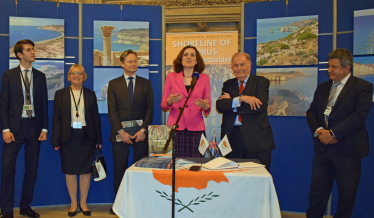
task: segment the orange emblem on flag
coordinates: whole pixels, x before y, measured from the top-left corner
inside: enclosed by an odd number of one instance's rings
[[[202,139],[200,146],[201,148],[203,146],[204,142]]]
[[[227,141],[223,141],[223,144],[224,148],[228,148],[226,142]]]

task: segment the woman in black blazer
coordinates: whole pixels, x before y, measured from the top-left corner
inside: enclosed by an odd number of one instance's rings
[[[60,150],[62,172],[66,175],[66,179],[69,193],[71,200],[71,207],[68,213],[70,217],[75,216],[79,206],[84,215],[89,216],[91,215],[86,203],[91,177],[91,166],[96,146],[101,148],[102,144],[101,124],[95,92],[82,86],[82,83],[86,80],[87,75],[82,65],[76,64],[69,69],[68,79],[71,83],[70,86],[59,90],[55,93],[51,143],[55,150]],[[80,206],[77,200],[77,175],[80,175]]]

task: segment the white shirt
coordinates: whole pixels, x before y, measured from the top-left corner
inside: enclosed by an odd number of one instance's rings
[[[81,91],[81,90],[72,90],[72,91],[74,95],[74,98],[71,92],[70,91],[71,99],[71,127],[73,127],[73,122],[81,122],[82,124],[82,126],[86,126],[85,115],[84,95],[82,90],[82,93],[80,101],[79,100],[80,95]],[[77,119],[76,115],[77,111],[75,105],[75,104],[76,103],[78,107],[78,112],[79,116]],[[75,98],[75,102],[74,104],[74,99]],[[79,105],[78,106],[78,101],[79,101]]]
[[[26,103],[25,86],[23,79],[26,79],[25,78],[25,70],[28,70],[27,75],[29,81],[30,87],[30,97],[32,108],[33,108],[32,113],[32,117],[35,117],[34,103],[33,98],[33,88],[32,71],[32,67],[28,69],[24,68],[21,64],[20,66],[20,70],[21,68],[22,75],[20,79],[21,79],[22,86],[24,98],[24,106]],[[22,113],[22,118],[29,118],[27,115],[25,110],[23,110]],[[23,78],[22,77],[23,75]]]
[[[233,110],[234,108],[233,112],[237,112],[237,109],[236,108],[241,106],[241,102],[240,104],[239,99],[241,95],[240,93],[240,96],[233,98],[232,105]],[[238,118],[239,117],[237,114],[235,121],[234,126],[239,126],[243,124],[238,120]],[[245,87],[247,82],[250,76],[250,73],[246,79],[245,78],[243,85],[245,89]],[[240,89],[240,83],[241,83],[238,79],[238,86]]]
[[[130,79],[129,78],[130,76],[127,76],[124,72],[124,77],[126,81],[127,85],[128,88],[129,84]],[[133,77],[132,82],[133,80],[133,92],[134,94],[135,86],[136,74],[135,74],[132,76],[130,77]]]

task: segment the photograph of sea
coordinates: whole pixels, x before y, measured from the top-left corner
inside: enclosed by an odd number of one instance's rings
[[[353,71],[353,75],[360,78],[365,80],[373,84],[374,86],[374,56],[363,56],[361,57],[354,57]],[[374,101],[374,92],[373,94],[373,103]]]
[[[318,15],[313,15],[311,16],[285,17],[283,18],[257,19],[257,66],[273,66],[296,65],[318,65]]]
[[[94,21],[94,66],[120,66],[120,56],[123,51],[130,49],[134,51],[138,54],[138,66],[144,67],[148,67],[149,63],[149,22],[117,21]]]
[[[42,60],[37,60],[32,64],[33,68],[34,68],[42,72],[46,75],[47,88],[48,92],[48,100],[54,100],[55,92],[59,89],[64,88],[64,61]],[[9,68],[11,69],[16,67],[19,66],[19,61],[16,59],[10,59],[9,62]]]
[[[362,10],[354,11],[354,55],[374,54],[374,9],[369,9],[365,10]]]
[[[35,54],[36,58],[59,59],[64,59],[64,19],[50,19],[42,18],[20,17],[9,17],[9,57],[15,58],[15,55],[13,51],[13,48],[17,41],[25,39],[29,39],[35,43]]]
[[[99,111],[99,113],[103,114],[107,114],[108,113],[107,102],[107,93],[109,82],[109,81],[118,77],[122,75],[124,75],[124,70],[121,68],[116,67],[118,68],[94,68],[94,87],[93,87],[96,94]],[[149,69],[147,68],[138,68],[136,75],[144,78],[149,79]]]
[[[307,111],[313,98],[313,96],[317,86],[317,67],[306,67],[304,68],[257,68],[256,76],[263,76],[270,80],[268,112],[268,116],[305,116]]]

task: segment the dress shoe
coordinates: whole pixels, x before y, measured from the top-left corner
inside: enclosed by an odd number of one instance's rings
[[[109,212],[109,214],[114,215],[116,215],[113,210],[112,207]]]
[[[25,215],[29,217],[40,217],[38,213],[36,213],[33,209],[32,211],[31,207],[27,207],[29,208],[21,209],[20,208],[20,213],[21,215]]]
[[[0,214],[0,218],[13,218],[13,215],[8,215]]]
[[[77,204],[77,208],[76,211],[70,212],[68,212],[68,216],[71,217],[75,216],[77,214],[78,206]]]
[[[84,213],[82,214],[86,216],[91,216],[91,211],[87,210],[89,211],[83,211],[80,205],[79,206],[80,210]]]

